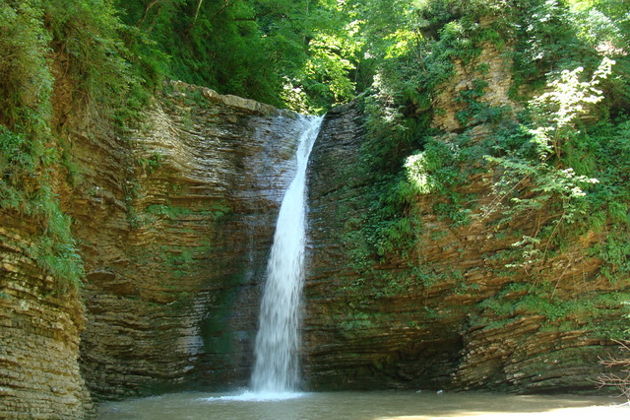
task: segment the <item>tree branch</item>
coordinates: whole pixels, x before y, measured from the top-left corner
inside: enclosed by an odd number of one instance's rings
[[[140,19],[136,25],[137,26],[139,26],[143,24],[146,19],[151,8],[152,8],[161,0],[152,0],[146,7],[142,18]]]
[[[191,27],[194,26],[195,23],[198,17],[203,0],[198,0],[197,5],[194,16],[193,21],[191,25]]]

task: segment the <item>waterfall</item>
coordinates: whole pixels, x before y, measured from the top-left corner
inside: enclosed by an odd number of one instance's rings
[[[255,364],[251,380],[252,389],[256,392],[287,392],[296,390],[299,380],[298,352],[299,342],[299,315],[301,295],[304,278],[304,265],[306,218],[306,173],[309,156],[319,131],[323,117],[300,117],[304,128],[300,137],[296,154],[297,162],[296,174],[284,195],[276,225],[273,244],[267,267],[267,277],[262,298],[258,332],[255,344]]]

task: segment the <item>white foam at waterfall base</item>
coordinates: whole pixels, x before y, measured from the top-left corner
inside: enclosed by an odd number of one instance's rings
[[[213,402],[269,402],[290,400],[304,397],[308,395],[308,393],[296,392],[259,392],[245,391],[240,394],[234,395],[228,395],[213,397],[201,398],[200,401]]]
[[[304,273],[304,262],[306,219],[306,174],[308,159],[322,122],[323,117],[301,117],[299,122],[303,127],[296,154],[297,163],[295,176],[284,195],[276,225],[273,244],[267,267],[267,277],[262,298],[258,332],[255,344],[255,363],[251,380],[252,393],[245,393],[239,398],[250,398],[245,396],[251,394],[267,400],[294,395],[299,383],[298,349],[299,345],[299,312]]]

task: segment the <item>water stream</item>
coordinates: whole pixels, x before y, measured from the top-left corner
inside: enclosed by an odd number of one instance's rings
[[[306,173],[309,157],[320,128],[323,117],[301,117],[300,122],[304,125],[296,153],[297,163],[295,176],[285,193],[278,216],[272,249],[268,262],[267,275],[261,306],[258,331],[255,346],[255,364],[251,380],[251,386],[254,393],[261,394],[289,393],[297,389],[299,381],[298,350],[299,344],[299,316],[300,300],[304,276],[304,259],[306,220]]]

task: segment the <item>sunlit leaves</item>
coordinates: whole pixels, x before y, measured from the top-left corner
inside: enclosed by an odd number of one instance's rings
[[[565,142],[575,129],[574,124],[579,117],[589,112],[592,106],[603,99],[603,93],[599,87],[601,81],[610,75],[614,62],[608,58],[604,58],[599,66],[588,81],[581,81],[580,77],[584,70],[581,66],[573,70],[563,70],[558,77],[549,82],[547,91],[534,99],[529,104],[535,127],[531,129],[533,140],[538,147],[540,159],[546,160],[553,150],[559,156],[562,141]]]

